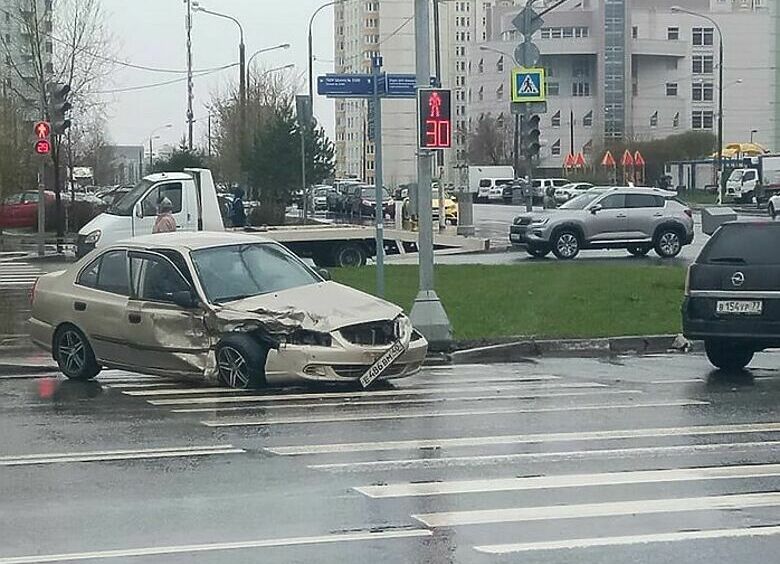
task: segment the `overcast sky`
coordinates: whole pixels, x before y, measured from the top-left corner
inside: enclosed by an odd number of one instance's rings
[[[108,27],[115,37],[119,58],[128,63],[168,69],[186,69],[185,5],[182,0],[102,0]],[[297,66],[292,72],[301,78],[301,86],[304,90],[307,64],[307,29],[309,16],[327,0],[201,0],[201,4],[208,9],[225,13],[237,18],[244,27],[247,57],[259,49],[289,42],[292,48],[260,54],[254,59],[266,69],[293,63]],[[109,132],[113,142],[120,144],[148,143],[150,131],[171,122],[173,127],[159,132],[161,138],[158,142],[176,143],[186,131],[186,81],[170,85],[107,96],[113,101],[110,110]],[[233,22],[196,11],[193,16],[193,65],[195,69],[216,67],[238,61],[238,29]],[[197,120],[195,131],[196,143],[201,143],[205,136],[207,112],[204,107],[215,91],[229,79],[238,80],[238,68],[233,68],[195,79],[194,113]],[[314,25],[314,55],[324,61],[315,64],[315,74],[333,71],[333,27],[332,8],[328,8],[319,14]],[[173,80],[184,75],[158,73],[118,67],[112,84],[106,86],[107,91]],[[315,111],[331,132],[333,117],[332,102],[320,99],[315,102]]]

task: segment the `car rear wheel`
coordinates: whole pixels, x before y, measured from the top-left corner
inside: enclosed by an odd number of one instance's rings
[[[644,256],[648,254],[652,247],[648,245],[642,246],[631,246],[627,248],[628,252],[632,255],[639,257]]]
[[[677,256],[682,250],[682,242],[680,234],[676,229],[662,229],[657,235],[654,247],[657,254],[663,258],[672,258]]]
[[[243,389],[259,388],[265,386],[265,366],[268,352],[268,348],[258,342],[250,336],[245,334],[232,334],[224,337],[216,348],[216,356],[219,381],[230,388]]]
[[[552,251],[558,259],[565,260],[573,259],[580,253],[580,241],[577,233],[570,230],[564,230],[557,233],[553,238]]]
[[[753,358],[754,354],[754,350],[746,346],[726,343],[718,340],[705,340],[705,350],[709,361],[718,368],[724,370],[740,370],[747,366]]]
[[[100,372],[101,368],[97,363],[92,349],[87,339],[81,331],[72,325],[67,325],[60,328],[54,336],[54,349],[59,369],[67,378],[77,380],[88,380],[94,378]]]
[[[333,264],[338,267],[358,267],[366,265],[367,256],[365,250],[361,245],[353,243],[344,243],[338,246],[337,246],[333,254]]]
[[[527,253],[533,257],[538,258],[542,258],[548,255],[551,251],[550,247],[546,246],[529,246],[526,250]]]

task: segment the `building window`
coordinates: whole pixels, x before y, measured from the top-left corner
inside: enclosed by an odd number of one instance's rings
[[[583,118],[583,122],[582,123],[584,127],[592,127],[593,121],[593,112],[592,110],[587,112]]]
[[[673,128],[679,128],[680,118],[680,114],[681,113],[677,112],[674,117],[673,120]]]
[[[585,155],[589,155],[592,154],[593,150],[593,140],[591,139],[582,146],[582,150]]]
[[[503,72],[504,70],[504,57],[500,56],[496,63],[496,68],[497,72]]]
[[[484,73],[484,59],[480,59],[479,63],[478,64],[478,71],[480,74]]]
[[[676,97],[678,94],[678,84],[676,83],[666,83],[666,96],[671,97]]]
[[[658,125],[658,111],[656,111],[651,115],[650,120],[650,127],[655,129]]]
[[[482,86],[480,86],[478,93],[478,101],[482,102],[483,100],[484,102],[484,87]]]
[[[561,111],[559,110],[552,116],[551,121],[551,126],[557,128],[561,127]]]
[[[632,29],[632,37],[633,39],[637,39],[638,37],[638,26],[633,26]]]
[[[679,27],[668,27],[667,30],[667,40],[675,40],[673,41],[679,40]]]
[[[713,111],[709,110],[704,111],[700,110],[696,110],[692,112],[692,129],[701,130],[713,130]]]
[[[574,78],[582,78],[590,76],[590,66],[587,61],[575,60],[572,66],[572,74]]]
[[[504,94],[504,84],[500,84],[496,90],[496,100],[503,100]]]
[[[552,156],[560,156],[561,154],[561,139],[557,139],[552,145],[551,148],[551,152]]]
[[[558,96],[559,94],[559,83],[557,82],[546,82],[546,92],[547,96]]]
[[[694,27],[692,31],[693,45],[696,46],[712,46],[714,42],[714,29],[711,27],[702,28],[704,27]]]
[[[713,74],[713,55],[692,55],[692,70],[693,74]]]
[[[572,85],[572,97],[585,97],[590,96],[590,82],[573,82]]]
[[[692,86],[692,100],[698,102],[706,102],[713,101],[714,97],[714,83],[694,83]]]

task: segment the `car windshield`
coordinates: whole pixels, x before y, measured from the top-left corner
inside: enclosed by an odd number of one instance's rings
[[[192,251],[191,256],[203,288],[209,301],[213,303],[223,303],[312,284],[322,281],[298,259],[279,245],[271,243],[254,243],[249,244],[218,247]]]
[[[561,206],[560,209],[579,210],[585,209],[590,204],[603,194],[601,192],[587,192],[579,195]]]
[[[375,188],[373,187],[362,188],[361,197],[363,199],[371,201],[375,200]],[[383,199],[385,200],[390,199],[390,195],[386,188],[383,188]]]
[[[314,195],[318,197],[321,197],[326,196],[329,190],[328,188],[319,188],[314,191]]]
[[[153,182],[144,179],[123,196],[107,208],[106,213],[121,216],[131,216],[135,204],[149,189],[153,184]]]
[[[780,229],[777,225],[753,224],[747,222],[740,224],[727,225],[718,230],[705,247],[697,262],[714,264],[723,263],[733,263],[753,265],[780,265],[780,254],[777,249],[778,241],[780,241]]]

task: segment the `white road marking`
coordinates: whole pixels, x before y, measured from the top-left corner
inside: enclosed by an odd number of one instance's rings
[[[247,394],[248,391],[239,389],[216,387],[194,387],[190,388],[175,388],[159,390],[150,390],[128,391],[122,393],[132,396],[155,396],[178,395],[188,395],[219,394],[227,393],[236,394]]]
[[[595,503],[479,510],[446,512],[411,515],[427,527],[445,527],[494,523],[522,522],[555,519],[576,519],[696,511],[730,510],[754,507],[770,507],[780,505],[780,492],[761,492],[763,493],[738,494],[672,499],[656,499]]]
[[[532,413],[548,413],[586,411],[593,411],[621,409],[680,407],[699,405],[708,405],[709,402],[694,400],[678,400],[665,402],[647,403],[610,404],[583,406],[579,405],[543,408],[502,408],[466,411],[462,410],[419,413],[400,413],[373,415],[361,414],[313,417],[309,416],[281,418],[234,420],[209,420],[200,422],[208,427],[233,427],[270,425],[274,424],[321,423],[356,421],[374,421],[404,419],[472,416],[485,415]]]
[[[339,463],[308,465],[312,469],[342,472],[354,472],[421,468],[437,468],[459,466],[481,466],[532,460],[557,459],[563,460],[572,459],[585,459],[602,457],[611,458],[622,456],[628,456],[666,454],[687,454],[723,450],[742,450],[756,448],[768,448],[780,446],[780,441],[757,441],[755,442],[720,443],[696,445],[684,445],[603,449],[534,453],[525,453],[498,455],[484,455],[453,457],[425,458]]]
[[[428,388],[418,388],[356,392],[314,392],[271,395],[245,395],[223,396],[208,398],[202,397],[146,400],[151,404],[158,406],[191,405],[218,403],[231,403],[300,400],[313,400],[320,399],[378,397],[428,395],[471,392],[492,392],[517,391],[532,392],[557,389],[568,389],[607,388],[605,384],[589,383],[552,383],[540,385],[482,386],[438,389]],[[149,395],[157,389],[148,391],[124,392],[130,396]]]
[[[656,385],[661,384],[671,384],[694,383],[700,383],[706,381],[702,378],[689,378],[687,379],[678,379],[658,380],[654,380],[648,383]]]
[[[201,544],[148,547],[75,553],[69,553],[0,558],[0,564],[37,564],[57,562],[68,562],[85,560],[123,558],[209,552],[244,549],[308,545],[397,539],[432,536],[432,532],[424,529],[409,529],[372,532],[336,533],[321,536],[299,537]]]
[[[516,444],[560,442],[591,441],[682,436],[695,436],[774,432],[780,431],[780,423],[759,423],[751,424],[720,425],[658,428],[539,434],[485,436],[413,440],[342,443],[269,447],[264,450],[279,455],[297,455],[375,451],[427,449]]]
[[[103,383],[104,387],[112,389],[149,389],[169,387],[173,384],[169,383],[142,383],[122,382],[117,383]]]
[[[427,385],[432,386],[444,384],[487,384],[495,382],[514,382],[545,381],[560,380],[559,376],[544,374],[538,374],[521,376],[516,374],[512,374],[492,376],[469,376],[453,377],[452,375],[432,376],[429,374],[424,374],[419,376],[415,376],[408,380],[403,380],[404,385],[417,386],[423,386]]]
[[[489,395],[425,398],[389,399],[370,401],[350,401],[330,402],[300,403],[281,405],[250,405],[244,406],[195,408],[171,409],[172,413],[190,413],[243,411],[257,409],[288,409],[348,407],[395,405],[407,405],[458,402],[548,399],[567,397],[579,397],[597,395],[620,395],[643,394],[641,390],[599,390],[590,391],[559,393],[542,395],[514,394],[505,395],[501,394]]]
[[[619,546],[654,543],[661,543],[728,538],[738,538],[770,536],[780,534],[780,526],[758,526],[743,528],[690,531],[684,531],[669,533],[573,539],[554,541],[502,544],[476,546],[474,548],[479,552],[490,554],[507,554],[523,552],[570,549],[579,549],[596,547]]]
[[[84,452],[35,454],[0,457],[0,466],[16,466],[59,463],[105,461],[140,459],[165,458],[214,455],[212,454],[225,454],[244,453],[246,450],[228,445],[177,447],[166,447],[143,449]]]
[[[579,487],[708,480],[755,478],[776,476],[780,475],[780,464],[761,464],[757,465],[725,466],[655,470],[649,470],[527,477],[521,478],[470,480],[439,482],[390,484],[386,485],[354,487],[356,491],[373,498],[391,498],[461,494]]]

